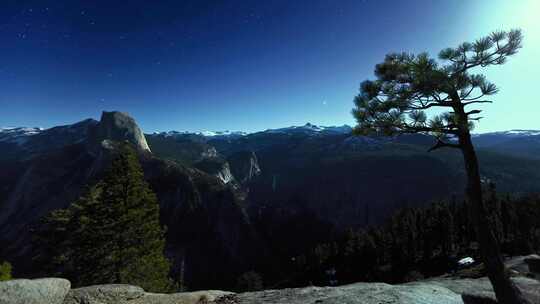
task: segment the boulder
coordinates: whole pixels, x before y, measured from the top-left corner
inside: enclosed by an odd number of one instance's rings
[[[71,285],[68,280],[57,278],[45,278],[41,279],[30,280],[26,279],[20,279],[0,282],[0,304],[62,304],[66,295],[69,292]]]
[[[145,295],[145,291],[140,287],[123,284],[111,284],[107,285],[97,285],[74,289],[68,293],[63,304],[116,304],[129,303],[128,301],[134,300],[142,297]]]

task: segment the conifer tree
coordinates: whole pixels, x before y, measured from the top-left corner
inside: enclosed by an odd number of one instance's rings
[[[168,277],[170,264],[163,254],[165,244],[164,239],[164,232],[159,223],[159,206],[155,195],[144,180],[142,171],[135,150],[126,144],[120,150],[102,181],[92,188],[75,203],[66,209],[53,212],[45,221],[46,231],[39,234],[40,243],[48,244],[45,256],[53,256],[53,267],[80,286],[107,283],[123,283],[137,285],[151,291],[169,291],[173,288]]]
[[[168,261],[163,257],[164,243],[164,234],[159,222],[159,206],[155,195],[144,180],[143,173],[134,150],[125,144],[114,161],[108,173],[102,183],[101,204],[96,208],[97,220],[94,227],[103,238],[103,246],[105,258],[100,260],[104,269],[103,278],[113,282],[137,284],[155,290],[161,290],[166,289],[168,282],[166,278],[170,267]]]
[[[426,53],[417,54],[397,53],[387,55],[383,63],[376,65],[375,70],[376,80],[362,82],[359,95],[355,96],[353,114],[358,123],[355,132],[362,135],[373,134],[391,135],[409,133],[422,133],[434,135],[437,141],[428,151],[432,151],[442,148],[458,149],[463,155],[467,177],[466,192],[480,245],[483,259],[499,303],[527,303],[520,292],[511,281],[503,263],[498,242],[490,224],[484,200],[482,196],[482,188],[477,157],[471,138],[470,130],[481,117],[475,116],[481,113],[481,109],[469,109],[470,107],[493,102],[485,98],[498,92],[498,88],[492,83],[488,82],[484,76],[473,72],[480,68],[504,64],[509,56],[516,54],[521,47],[522,39],[521,31],[514,30],[507,32],[495,32],[472,43],[465,42],[456,48],[447,48],[440,52],[439,59],[447,64],[441,64]],[[429,111],[437,109],[449,111],[428,118]],[[458,140],[452,142],[451,137]]]

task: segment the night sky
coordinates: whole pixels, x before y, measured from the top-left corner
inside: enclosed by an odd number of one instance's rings
[[[90,117],[98,119],[102,110],[118,110],[127,112],[134,116],[146,132],[173,130],[235,130],[252,131],[310,123],[326,125],[354,124],[350,112],[359,82],[373,75],[373,67],[390,51],[429,52],[434,55],[442,48],[477,38],[494,30],[521,27],[525,36],[524,49],[505,66],[486,71],[487,77],[502,87],[495,104],[485,107],[487,117],[476,130],[482,132],[517,128],[539,129],[540,102],[535,89],[539,80],[540,24],[536,15],[540,9],[539,0],[462,0],[444,1],[422,0],[400,1],[371,0],[249,1],[46,1],[2,0],[0,6],[0,126],[32,126],[47,127],[75,122]]]

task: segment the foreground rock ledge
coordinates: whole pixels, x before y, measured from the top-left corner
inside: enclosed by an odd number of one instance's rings
[[[222,291],[204,291],[167,294],[158,294],[145,292],[142,288],[130,285],[118,284],[89,286],[70,290],[69,281],[55,278],[32,280],[16,280],[4,282],[0,282],[0,304],[137,304],[304,304],[412,304],[464,304],[463,299],[469,300],[464,303],[495,303],[495,297],[488,278],[474,279],[458,279],[442,278],[397,285],[393,285],[382,283],[359,283],[335,287],[311,287],[261,291],[236,294]],[[512,279],[532,304],[540,304],[540,281],[523,277],[517,277]]]
[[[219,298],[228,295],[232,295],[232,292],[216,291],[209,291],[189,292],[170,294],[158,294],[145,292],[142,288],[136,286],[121,284],[112,284],[108,285],[99,285],[73,289],[67,295],[63,304],[200,304],[213,302]]]
[[[0,282],[0,304],[62,304],[70,289],[71,285],[68,280],[56,278],[45,278],[33,280],[22,279]]]
[[[217,303],[224,304],[302,304],[306,303],[313,304],[317,303],[326,304],[427,304],[463,304],[462,295],[469,299],[487,299],[492,302],[480,302],[484,303],[492,303],[495,298],[490,282],[487,278],[475,279],[448,279],[441,278],[432,280],[398,285],[393,285],[381,283],[358,283],[336,287],[312,287],[254,292],[238,294],[218,299]],[[522,277],[513,279],[532,304],[540,304],[540,281]]]

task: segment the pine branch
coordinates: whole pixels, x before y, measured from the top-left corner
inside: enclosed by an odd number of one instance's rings
[[[467,116],[481,113],[483,111],[481,110],[472,110],[470,111],[465,113]]]
[[[493,101],[487,100],[478,100],[474,101],[471,101],[462,103],[463,106],[467,106],[472,104],[485,103],[493,103]]]
[[[412,110],[423,110],[428,109],[434,107],[452,107],[452,103],[450,102],[438,102],[436,103],[431,103],[426,105],[418,106],[410,106],[409,108]]]
[[[441,140],[442,139],[437,139],[437,143],[435,145],[428,149],[428,152],[431,152],[436,150],[442,148],[446,147],[453,148],[461,149],[461,145],[457,144],[448,143]]]

